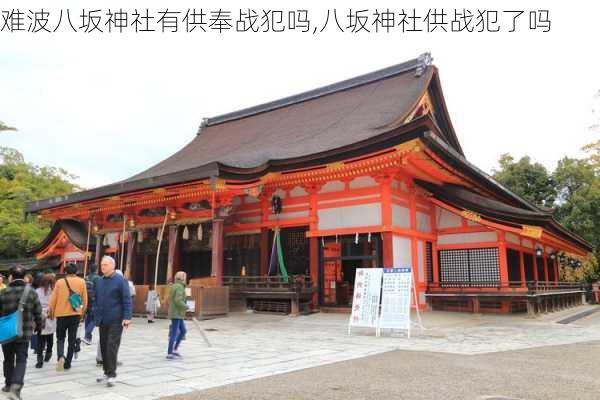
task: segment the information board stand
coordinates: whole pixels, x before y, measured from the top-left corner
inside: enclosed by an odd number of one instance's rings
[[[348,334],[351,335],[351,327],[371,327],[377,329],[379,317],[379,309],[381,294],[381,287],[383,270],[379,268],[357,268],[356,273],[352,310],[348,326]]]
[[[348,326],[348,335],[352,334],[351,327],[370,327],[375,328],[377,337],[381,336],[381,329],[400,330],[406,331],[409,338],[412,325],[424,330],[418,305],[416,289],[413,283],[412,269],[408,266],[399,268],[358,268],[356,274],[352,311]],[[411,322],[411,300],[415,302],[417,321]]]

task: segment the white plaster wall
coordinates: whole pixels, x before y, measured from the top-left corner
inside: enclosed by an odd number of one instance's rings
[[[392,204],[392,221],[393,225],[398,227],[405,228],[410,228],[410,211],[407,207],[399,206],[401,205]]]
[[[381,203],[368,204],[318,210],[319,225],[319,229],[323,230],[358,227],[377,225],[381,225]]]
[[[340,191],[344,190],[345,186],[344,182],[338,181],[331,181],[329,182],[328,182],[323,186],[319,192],[320,193],[327,193]]]
[[[475,233],[449,234],[438,236],[438,245],[451,244],[461,244],[485,242],[496,242],[498,239],[496,232],[479,232]]]
[[[412,267],[411,242],[409,238],[397,235],[393,235],[393,257],[394,267]]]
[[[416,220],[417,230],[423,232],[431,233],[432,229],[431,228],[431,219],[430,215],[417,211],[416,216]]]
[[[438,207],[436,207],[436,213],[439,217],[438,222],[438,227],[439,229],[459,227],[462,226],[462,219],[460,216]]]
[[[505,238],[507,242],[513,243],[519,245],[520,245],[520,241],[518,236],[514,234],[510,233],[505,233]]]
[[[287,196],[287,195],[286,191],[280,188],[273,193],[273,196],[278,196],[282,199],[286,198]]]
[[[355,200],[379,199],[379,194],[371,194],[369,195],[360,196],[346,197],[342,197],[335,199],[326,200],[322,200],[318,202],[319,205],[324,204],[328,204],[341,202],[345,202]]]
[[[373,178],[369,176],[362,176],[356,178],[349,183],[350,190],[351,189],[356,189],[368,187],[373,187],[378,186],[378,185],[377,181]]]
[[[297,197],[309,195],[308,194],[304,188],[297,186],[290,191],[290,197]]]

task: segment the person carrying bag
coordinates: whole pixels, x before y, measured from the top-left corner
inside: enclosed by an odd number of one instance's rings
[[[9,273],[9,286],[0,292],[0,317],[2,321],[0,325],[0,334],[4,358],[3,369],[5,380],[5,385],[2,389],[7,395],[10,400],[21,399],[21,390],[23,386],[27,362],[29,343],[35,331],[37,333],[43,329],[42,308],[37,293],[24,282],[25,270],[20,266],[13,266]]]
[[[23,311],[29,294],[32,290],[30,286],[25,286],[19,302],[17,310],[7,315],[0,318],[0,344],[4,344],[12,342],[23,337]]]
[[[77,276],[77,265],[73,264],[69,264],[64,268],[67,275],[64,279],[58,280],[52,293],[49,306],[49,314],[50,318],[56,318],[57,324],[56,332],[57,344],[57,354],[58,358],[57,371],[70,370],[76,347],[78,326],[87,308],[87,289],[85,281],[81,278]],[[65,341],[68,336],[68,346],[65,358]]]

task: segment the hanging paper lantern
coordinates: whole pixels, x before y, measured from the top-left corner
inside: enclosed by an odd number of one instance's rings
[[[355,244],[358,244],[359,242],[359,233],[357,232],[355,236]]]
[[[321,237],[322,244],[323,248],[325,246],[324,237]]]
[[[137,230],[137,239],[138,243],[142,243],[143,241],[143,230],[139,230],[138,232]]]
[[[198,240],[201,241],[203,240],[203,231],[202,224],[201,222],[198,226],[198,230],[197,235]]]
[[[371,240],[371,232],[369,232],[368,235],[368,241],[370,244]]]
[[[103,246],[107,246],[109,245],[108,234],[106,234],[105,236],[104,234],[103,242]]]
[[[188,226],[186,225],[183,230],[182,236],[183,240],[188,240],[189,238],[189,233]]]
[[[156,240],[159,241],[161,240],[161,228],[158,228],[157,231],[157,235]]]

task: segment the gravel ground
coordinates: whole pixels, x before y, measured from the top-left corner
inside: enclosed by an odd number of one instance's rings
[[[345,400],[362,399],[508,399],[598,399],[600,394],[600,342],[588,342],[578,344],[546,347],[524,350],[469,356],[422,352],[396,351],[369,357],[221,387],[172,398],[179,400],[216,399],[224,400],[233,399],[341,399]]]

